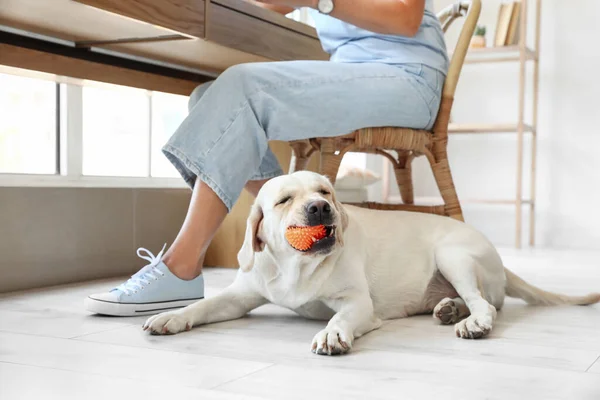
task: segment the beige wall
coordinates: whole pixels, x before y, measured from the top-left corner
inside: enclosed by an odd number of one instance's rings
[[[185,215],[190,194],[188,190],[71,188],[0,188],[0,292],[121,275],[131,274],[144,265],[144,261],[136,257],[135,250],[140,246],[146,247],[157,254],[164,242],[172,242]]]

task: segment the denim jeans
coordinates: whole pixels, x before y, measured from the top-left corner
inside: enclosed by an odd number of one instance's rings
[[[163,148],[163,152],[180,173],[188,185],[193,187],[196,179],[200,179],[216,193],[230,211],[247,181],[271,178],[284,173],[267,145],[270,140],[289,141],[309,138],[339,136],[364,127],[395,126],[428,130],[433,125],[439,106],[444,75],[436,70],[420,64],[392,65],[377,63],[342,63],[326,61],[289,61],[279,62],[240,64],[227,69],[214,81],[201,85],[190,95],[189,114]]]

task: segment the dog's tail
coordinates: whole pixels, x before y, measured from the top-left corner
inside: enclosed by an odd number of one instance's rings
[[[600,293],[594,293],[583,296],[569,296],[545,291],[528,283],[506,268],[504,268],[506,276],[506,287],[505,292],[507,296],[519,298],[524,300],[528,303],[534,305],[552,306],[561,305],[587,305],[600,302]]]

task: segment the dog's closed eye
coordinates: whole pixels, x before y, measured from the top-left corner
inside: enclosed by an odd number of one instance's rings
[[[293,198],[290,196],[286,196],[282,198],[276,203],[276,206],[281,205],[286,203]]]
[[[328,190],[324,189],[319,189],[318,192],[319,193],[326,196],[326,195],[330,195],[331,194]]]

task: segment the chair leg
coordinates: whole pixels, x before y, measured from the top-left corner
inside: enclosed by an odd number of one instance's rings
[[[456,191],[451,173],[446,151],[439,151],[435,153],[439,157],[436,161],[430,153],[428,156],[435,179],[441,195],[444,201],[445,212],[447,216],[464,222],[462,211]]]
[[[343,154],[335,154],[335,152],[331,152],[325,151],[321,148],[320,159],[320,173],[328,177],[333,186],[335,183],[336,179],[341,162],[343,158]]]
[[[306,141],[294,141],[289,143],[292,150],[292,156],[290,162],[289,172],[290,174],[296,171],[305,170],[310,160],[311,156],[314,151],[310,144]]]
[[[394,166],[394,170],[400,193],[402,200],[404,204],[414,204],[414,199],[412,177],[412,171],[411,167],[413,155],[406,151],[398,151],[398,167]]]

